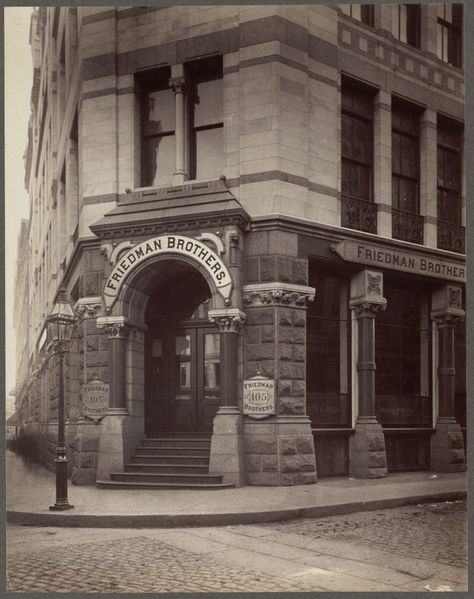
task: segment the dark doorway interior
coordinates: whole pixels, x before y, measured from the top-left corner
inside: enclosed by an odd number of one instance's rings
[[[148,327],[145,344],[145,433],[150,436],[165,432],[211,432],[213,419],[220,402],[220,336],[214,327],[210,327],[207,314],[209,300],[211,296],[208,285],[199,272],[184,263],[172,261],[161,264],[160,271],[165,268],[165,276],[160,276],[155,289],[150,296],[146,313],[146,323]]]

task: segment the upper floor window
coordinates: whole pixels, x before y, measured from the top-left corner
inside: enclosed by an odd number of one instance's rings
[[[394,99],[392,107],[392,205],[397,209],[409,212],[418,215],[419,209],[419,113],[414,107],[407,103]]]
[[[414,4],[400,4],[396,6],[396,12],[392,24],[392,34],[401,41],[418,48],[420,47],[420,33],[421,11],[420,5]]]
[[[461,4],[440,4],[438,8],[437,33],[437,46],[436,53],[439,59],[452,65],[460,67],[462,63],[462,12],[463,8]]]
[[[462,155],[463,133],[462,126],[453,120],[438,116],[437,137],[437,188],[438,248],[464,253],[464,229],[461,225],[462,221]]]
[[[141,89],[141,134],[142,140],[141,157],[141,186],[159,186],[172,184],[174,175],[179,175],[186,179],[209,179],[219,177],[223,171],[223,98],[222,57],[212,57],[188,63],[184,66],[182,78],[171,77],[171,69],[166,67],[138,75],[137,79]]]
[[[341,11],[346,14],[357,20],[370,26],[374,25],[373,5],[367,4],[341,4],[340,7]]]

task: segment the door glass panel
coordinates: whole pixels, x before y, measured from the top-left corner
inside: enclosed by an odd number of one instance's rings
[[[207,391],[214,391],[220,389],[220,334],[204,334],[204,386]]]
[[[176,384],[177,382],[177,393],[181,399],[183,391],[188,397],[191,386],[191,335],[184,335],[175,337],[175,351],[178,374]]]

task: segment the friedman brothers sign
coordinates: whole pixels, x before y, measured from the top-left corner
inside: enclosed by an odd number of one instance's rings
[[[227,303],[229,303],[233,284],[231,275],[220,257],[205,244],[194,238],[169,234],[146,240],[135,246],[119,258],[105,285],[104,296],[106,311],[110,312],[111,308],[117,299],[121,288],[129,275],[135,268],[150,258],[167,254],[184,256],[196,262],[206,270],[218,291]]]
[[[389,268],[405,272],[461,282],[465,282],[466,273],[464,264],[447,259],[440,259],[431,257],[418,253],[381,247],[374,244],[347,241],[332,245],[331,249],[346,261],[355,262],[380,268]]]

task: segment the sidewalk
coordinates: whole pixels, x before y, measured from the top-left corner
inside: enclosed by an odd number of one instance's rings
[[[320,479],[316,484],[290,487],[259,487],[249,486],[240,488],[202,491],[176,490],[102,490],[95,487],[75,486],[69,483],[69,502],[74,505],[74,509],[59,513],[50,511],[49,506],[55,502],[55,475],[38,466],[26,466],[19,457],[7,452],[6,498],[8,522],[33,526],[108,527],[152,527],[163,528],[247,524],[293,519],[300,517],[320,517],[427,502],[460,499],[466,496],[466,473],[438,474],[424,472],[393,474],[384,479],[358,480],[348,478]]]

